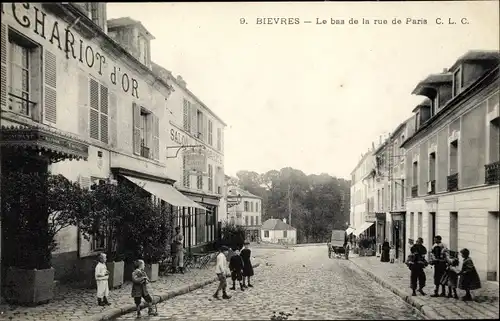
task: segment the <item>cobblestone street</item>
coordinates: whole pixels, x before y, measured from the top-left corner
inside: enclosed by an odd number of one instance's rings
[[[288,320],[307,319],[423,319],[420,314],[396,295],[380,286],[364,273],[360,272],[351,262],[337,259],[328,259],[325,246],[312,246],[278,251],[262,260],[262,265],[258,268],[253,282],[254,287],[244,292],[228,290],[231,300],[211,300],[217,286],[215,283],[185,295],[179,296],[159,304],[157,317],[142,317],[148,320],[250,320],[269,320],[274,312],[292,313]],[[135,313],[130,313],[117,320],[135,320]],[[143,316],[148,311],[143,310]]]

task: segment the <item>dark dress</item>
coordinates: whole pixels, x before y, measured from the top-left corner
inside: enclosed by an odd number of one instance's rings
[[[237,280],[240,281],[242,280],[243,260],[240,255],[235,254],[230,258],[229,268],[231,272],[231,277],[233,281]]]
[[[477,272],[471,259],[467,258],[463,261],[458,287],[459,285],[459,289],[466,290],[476,290],[481,288],[481,284],[479,276]]]
[[[381,261],[382,262],[389,262],[390,260],[389,254],[390,248],[389,242],[385,241],[382,246]]]
[[[432,263],[434,266],[434,285],[437,286],[442,285],[441,280],[446,271],[447,266],[445,254],[445,249],[443,245],[441,244],[434,244],[432,249],[431,252],[431,257]]]
[[[243,276],[248,277],[250,277],[254,275],[253,266],[252,268],[251,259],[251,250],[249,249],[243,249],[240,254],[241,257],[243,261],[244,266],[243,267]]]

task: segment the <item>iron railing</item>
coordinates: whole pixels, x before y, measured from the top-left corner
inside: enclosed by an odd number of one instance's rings
[[[430,184],[430,188],[428,190],[428,194],[435,194],[435,186],[436,180],[432,180],[427,183]]]
[[[459,190],[458,189],[458,187],[459,173],[457,173],[447,176],[447,190],[450,192]]]
[[[150,149],[147,147],[143,145],[141,147],[141,156],[147,158],[151,157],[150,156]]]
[[[485,183],[488,184],[499,184],[500,182],[500,161],[497,161],[492,163],[485,165]]]
[[[9,111],[25,116],[30,117],[32,116],[33,110],[36,105],[36,103],[32,101],[25,97],[22,97],[12,93],[9,93],[9,98],[8,107]]]

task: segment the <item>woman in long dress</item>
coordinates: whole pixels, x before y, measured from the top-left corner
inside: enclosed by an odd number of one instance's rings
[[[254,273],[251,261],[251,251],[249,248],[249,242],[245,242],[244,246],[246,247],[241,251],[240,255],[243,260],[244,265],[243,268],[243,287],[252,287],[254,286],[250,283],[250,279],[254,274]],[[247,283],[244,282],[247,280]]]
[[[389,262],[390,260],[390,254],[389,256],[390,247],[389,242],[386,240],[385,240],[382,246],[381,261],[382,262]]]

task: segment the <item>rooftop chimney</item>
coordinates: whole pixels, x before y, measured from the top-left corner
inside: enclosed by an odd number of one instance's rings
[[[183,79],[182,76],[178,75],[176,79],[180,86],[185,88],[187,84],[186,83]]]
[[[443,73],[447,73],[448,72],[448,68],[443,68]]]

